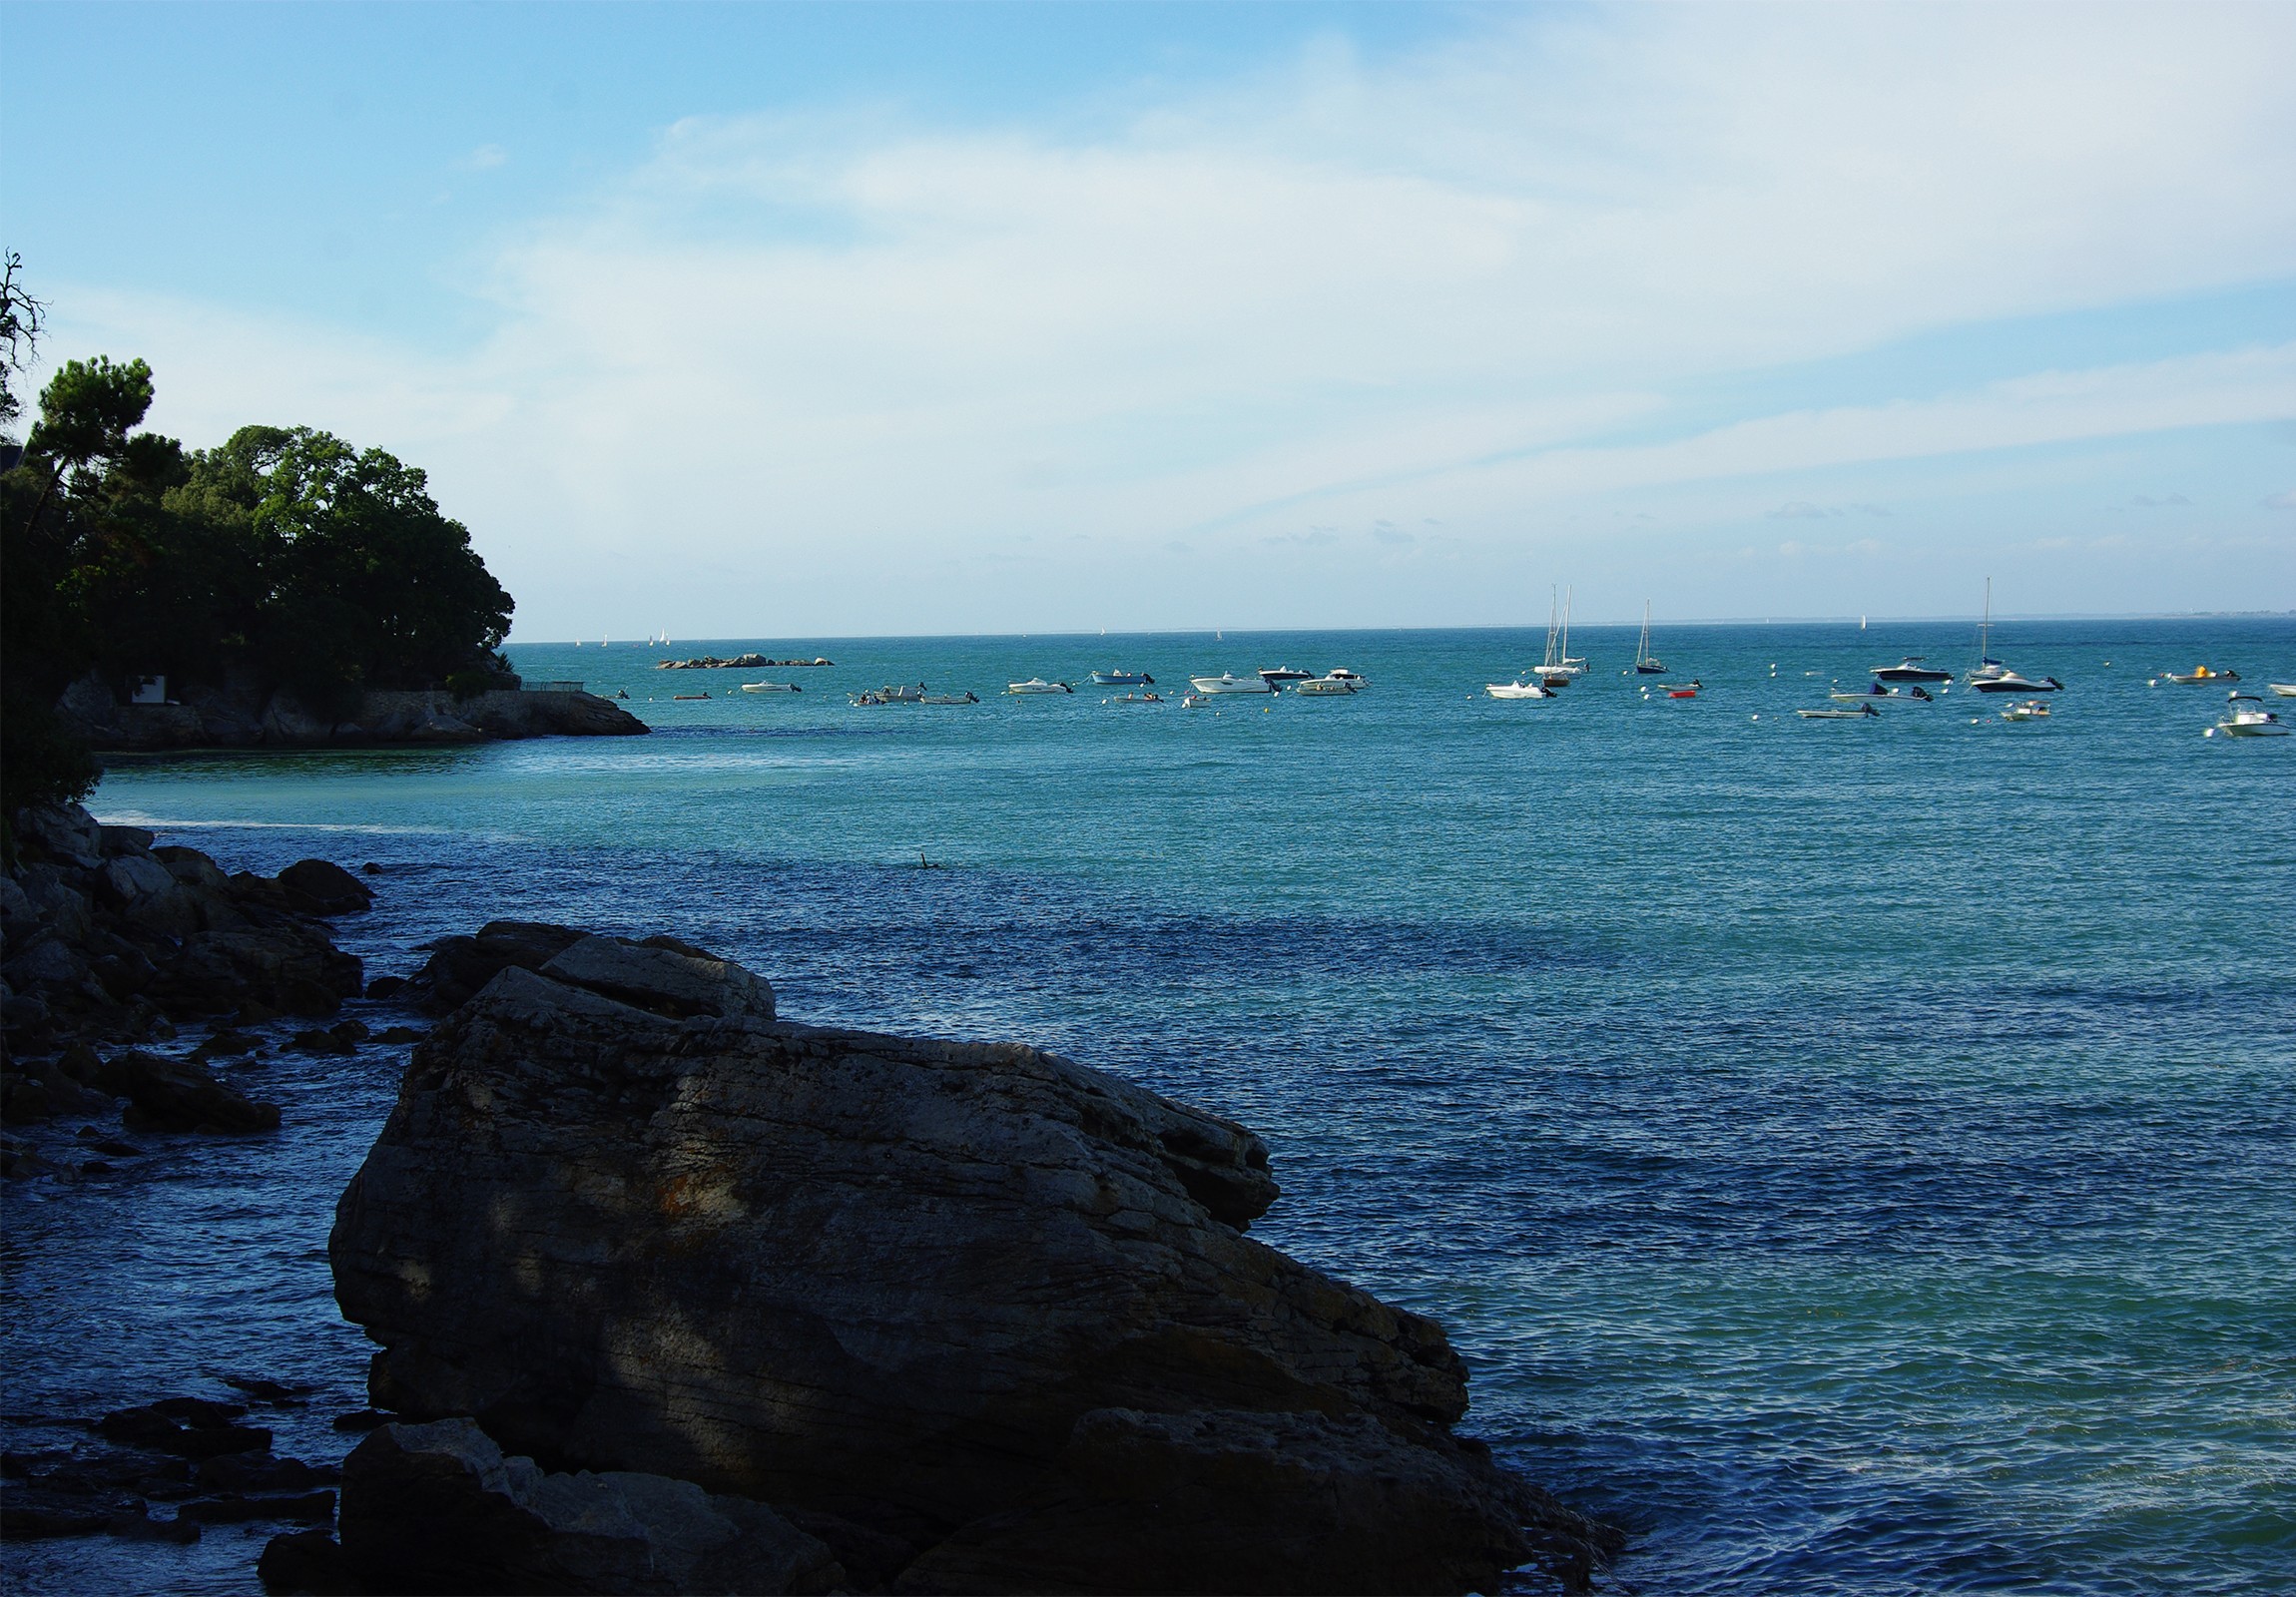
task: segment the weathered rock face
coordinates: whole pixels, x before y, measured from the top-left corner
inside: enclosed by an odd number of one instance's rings
[[[26,809],[13,819],[21,861],[0,883],[0,1015],[8,1053],[0,1075],[0,1110],[16,1121],[110,1110],[114,1096],[129,1097],[138,1123],[149,1128],[244,1132],[277,1126],[277,1110],[248,1100],[193,1062],[124,1053],[99,1070],[90,1042],[150,1042],[173,1034],[172,1020],[237,1011],[324,1016],[360,990],[360,962],[334,946],[318,916],[364,907],[371,896],[362,882],[324,861],[303,860],[273,878],[225,874],[209,857],[190,848],[154,848],[152,833],[132,826],[103,826],[76,807]]]
[[[588,939],[531,968],[509,963],[417,1050],[386,1128],[341,1202],[329,1248],[342,1310],[381,1344],[370,1378],[373,1401],[416,1418],[471,1414],[505,1445],[559,1467],[653,1471],[780,1504],[804,1523],[869,1526],[913,1590],[1464,1590],[1545,1549],[1582,1562],[1600,1534],[1447,1434],[1466,1406],[1463,1366],[1436,1326],[1255,1243],[1241,1233],[1278,1196],[1261,1139],[1237,1125],[1030,1048],[921,1041],[777,1023],[764,985],[736,967],[687,955],[659,965],[608,939]]]
[[[427,1424],[388,1424],[374,1431],[344,1460],[339,1531],[347,1570],[363,1589],[380,1592],[461,1594],[503,1592],[714,1594],[822,1593],[840,1586],[844,1573],[827,1546],[752,1499],[710,1495],[690,1482],[637,1472],[546,1474],[528,1457],[507,1457],[472,1421],[460,1419]]]

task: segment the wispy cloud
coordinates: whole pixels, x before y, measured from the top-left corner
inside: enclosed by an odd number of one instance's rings
[[[155,358],[166,426],[208,440],[249,419],[310,418],[415,453],[523,595],[532,626],[615,596],[585,575],[585,552],[643,553],[664,586],[705,558],[755,570],[711,601],[754,614],[758,594],[817,607],[821,625],[993,625],[1097,591],[1126,554],[1223,541],[1278,553],[1330,525],[1399,549],[1431,518],[1471,548],[1546,536],[1531,511],[1590,496],[2296,415],[2296,347],[2264,347],[2038,373],[1852,406],[1783,401],[1669,429],[1673,392],[1735,372],[1869,349],[1930,328],[2170,295],[2296,272],[2296,104],[2280,77],[2296,46],[2296,8],[2232,6],[2058,13],[2017,8],[1677,8],[1501,13],[1455,44],[1380,62],[1332,46],[1088,134],[930,126],[856,110],[681,121],[631,170],[557,216],[506,224],[502,247],[471,278],[499,319],[482,343],[445,355],[142,292],[59,294],[58,327]],[[924,573],[1083,531],[1095,552],[973,588]],[[1891,514],[1854,486],[1776,483],[1769,515],[1785,521]],[[1291,580],[1245,561],[1227,574],[1239,612]],[[852,593],[850,550],[889,553],[867,595]],[[1156,574],[1128,584],[1144,605],[1181,590]],[[462,163],[480,171],[509,157],[484,145]]]

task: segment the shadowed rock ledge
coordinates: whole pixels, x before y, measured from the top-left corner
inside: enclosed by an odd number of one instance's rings
[[[1614,1539],[1448,1431],[1466,1409],[1464,1369],[1439,1328],[1244,1236],[1278,1195],[1264,1143],[1245,1128],[1037,1049],[898,1038],[780,1022],[765,981],[670,938],[644,944],[522,926],[531,963],[506,963],[417,1050],[382,1135],[341,1200],[329,1248],[340,1306],[376,1341],[371,1398],[412,1421],[471,1415],[502,1448],[554,1471],[647,1472],[768,1504],[834,1551],[855,1588],[914,1591],[1489,1591],[1526,1561],[1575,1584]]]

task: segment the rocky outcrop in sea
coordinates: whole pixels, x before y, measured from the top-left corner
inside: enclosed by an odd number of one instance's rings
[[[314,714],[289,692],[242,684],[225,687],[194,685],[184,688],[179,704],[124,704],[108,684],[93,675],[73,685],[57,706],[67,729],[97,751],[151,752],[199,748],[290,747],[465,744],[555,736],[621,736],[646,734],[650,729],[628,711],[597,695],[573,690],[494,689],[460,698],[444,691],[368,691],[354,714],[340,721]]]
[[[238,1028],[293,1017],[321,1021],[360,991],[360,961],[333,946],[324,918],[367,908],[372,892],[362,879],[324,860],[303,860],[271,877],[226,872],[207,854],[187,847],[155,847],[153,833],[135,827],[101,825],[75,805],[21,810],[12,828],[20,859],[0,880],[0,1106],[10,1129],[0,1147],[7,1175],[38,1174],[48,1161],[17,1133],[58,1115],[109,1116],[125,1100],[125,1130],[249,1133],[278,1127],[279,1111],[224,1082],[210,1066],[255,1046]],[[201,1020],[213,1026],[209,1038],[186,1053],[173,1048],[181,1027]],[[347,1047],[352,1039],[313,1027],[310,1046]]]
[[[705,656],[682,660],[666,660],[657,663],[657,670],[692,670],[832,667],[835,663],[826,657],[804,658],[774,658],[760,653],[752,652],[732,657]]]
[[[1521,1566],[1578,1585],[1617,1538],[1496,1464],[1485,1446],[1452,1430],[1468,1406],[1464,1367],[1438,1326],[1255,1242],[1246,1231],[1280,1196],[1264,1141],[1235,1123],[1034,1048],[911,1039],[789,1023],[762,978],[673,937],[638,942],[507,921],[440,946],[417,982],[435,1005],[459,1004],[416,1050],[387,1125],[340,1203],[329,1247],[340,1308],[376,1341],[371,1400],[397,1416],[345,1465],[340,1548],[303,1544],[320,1575],[392,1590],[823,1590],[929,1592],[1495,1592]],[[583,1566],[583,1526],[612,1526],[610,1568]]]

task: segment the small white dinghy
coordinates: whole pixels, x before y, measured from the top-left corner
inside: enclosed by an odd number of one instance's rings
[[[2296,699],[2296,683],[2280,683],[2274,682],[2267,685],[2270,690],[2276,697]]]
[[[749,694],[790,693],[799,693],[803,691],[799,685],[768,682],[742,684],[742,691]]]
[[[1801,719],[1826,719],[1856,721],[1871,718],[1878,719],[1880,713],[1874,705],[1867,703],[1855,709],[1802,709],[1795,712]]]
[[[1074,690],[1066,682],[1048,682],[1040,678],[1033,678],[1025,681],[1008,683],[1007,693],[1013,695],[1071,694]]]
[[[2000,718],[2006,722],[2026,722],[2050,719],[2050,708],[2045,702],[2038,700],[2026,700],[2004,708]]]

